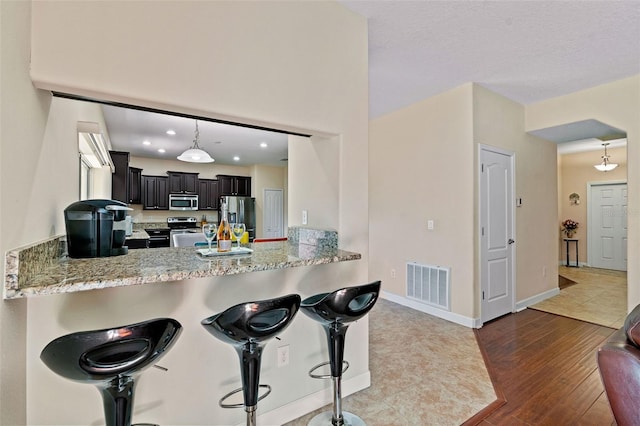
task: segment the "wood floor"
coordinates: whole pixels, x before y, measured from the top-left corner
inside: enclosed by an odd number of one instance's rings
[[[484,426],[499,425],[615,425],[597,369],[596,351],[615,330],[610,328],[530,309],[503,317],[488,323],[476,331],[476,336],[498,395],[505,403],[494,405],[467,422]]]

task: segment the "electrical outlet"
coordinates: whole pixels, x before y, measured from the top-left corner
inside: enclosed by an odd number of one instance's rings
[[[289,364],[289,345],[285,345],[277,348],[277,367],[281,367],[285,366]]]
[[[428,220],[427,225],[428,230],[433,230],[434,228],[434,221],[432,220]]]
[[[302,210],[302,223],[303,225],[307,225],[308,223],[308,211],[306,210]]]
[[[396,277],[396,271],[395,269],[391,269],[390,273],[391,277],[391,278],[395,279]]]

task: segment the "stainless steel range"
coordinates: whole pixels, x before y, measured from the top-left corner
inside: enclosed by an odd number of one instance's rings
[[[167,220],[168,227],[170,228],[170,246],[174,247],[173,239],[173,235],[179,234],[190,233],[194,233],[201,232],[199,227],[197,218],[193,217],[169,217]]]

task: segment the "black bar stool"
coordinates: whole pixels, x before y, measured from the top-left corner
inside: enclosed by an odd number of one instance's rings
[[[142,371],[158,361],[175,342],[181,332],[182,326],[178,321],[168,318],[162,318],[114,328],[73,333],[58,338],[50,342],[41,353],[40,358],[52,371],[67,379],[95,385],[101,392],[107,426],[130,426],[136,381]]]
[[[266,300],[238,304],[218,314],[205,319],[201,323],[209,333],[221,340],[234,346],[240,360],[242,383],[242,387],[231,392],[221,398],[218,404],[224,408],[237,408],[244,407],[246,412],[246,426],[252,426],[256,425],[256,417],[257,403],[268,395],[271,391],[271,386],[259,384],[260,375],[261,355],[266,341],[280,333],[288,326],[300,307],[301,298],[296,293],[282,297]],[[243,404],[225,404],[224,400],[243,390]],[[263,396],[258,396],[259,388],[264,388],[268,391]]]
[[[381,282],[377,281],[365,285],[342,288],[331,293],[323,293],[312,296],[301,302],[301,309],[307,316],[321,323],[326,333],[328,345],[330,361],[316,365],[309,371],[309,375],[314,378],[331,378],[333,382],[333,410],[321,413],[312,418],[308,424],[312,426],[332,424],[336,426],[345,425],[353,426],[365,425],[364,421],[354,414],[342,411],[342,398],[341,381],[343,372],[347,370],[349,366],[348,362],[343,359],[346,332],[349,324],[361,318],[371,310],[378,298]],[[314,374],[315,370],[328,364],[330,365],[331,375],[322,375]]]

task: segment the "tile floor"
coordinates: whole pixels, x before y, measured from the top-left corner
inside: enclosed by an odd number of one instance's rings
[[[343,399],[344,410],[357,414],[370,426],[388,426],[459,425],[497,399],[475,338],[473,330],[402,306],[380,298],[369,315],[370,333],[370,361],[371,387]],[[292,426],[305,425],[316,414],[322,411],[331,410],[331,405],[286,424]],[[349,345],[348,333],[345,344]]]
[[[577,283],[560,289],[560,294],[530,307],[531,308],[613,328],[618,328],[622,327],[627,311],[627,285],[626,272],[584,267],[578,268],[559,266],[559,275]]]

